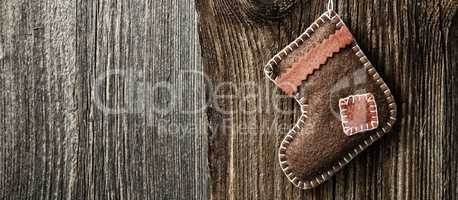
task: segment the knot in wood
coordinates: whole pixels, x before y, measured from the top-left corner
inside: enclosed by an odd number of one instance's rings
[[[257,19],[265,19],[269,20],[278,19],[283,17],[287,15],[292,7],[296,4],[297,0],[237,0],[240,2],[241,8],[248,16],[253,17]]]

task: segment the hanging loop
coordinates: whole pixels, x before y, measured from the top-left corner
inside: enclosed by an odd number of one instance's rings
[[[334,7],[333,0],[329,0],[328,3],[327,7],[328,11],[328,12],[329,17],[334,9]]]

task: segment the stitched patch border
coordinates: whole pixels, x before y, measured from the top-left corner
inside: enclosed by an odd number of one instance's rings
[[[370,93],[358,95],[352,95],[345,98],[340,99],[339,102],[340,113],[342,124],[341,122],[344,133],[348,136],[351,136],[356,134],[373,130],[377,129],[379,124],[377,106],[374,95]],[[357,118],[361,117],[361,113],[355,113],[358,109],[355,107],[363,107],[364,111],[363,116],[364,122]]]

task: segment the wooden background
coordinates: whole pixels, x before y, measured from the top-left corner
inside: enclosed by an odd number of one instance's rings
[[[322,0],[182,0],[99,0],[95,1],[47,0],[1,0],[0,8],[0,199],[267,199],[458,199],[458,20],[456,0],[399,0],[385,1],[337,0],[337,8],[374,64],[393,90],[399,107],[399,119],[392,133],[370,148],[330,181],[312,191],[302,191],[295,188],[286,180],[278,165],[277,148],[284,134],[297,118],[295,114],[279,114],[274,108],[295,111],[299,108],[290,99],[284,98],[264,77],[262,69],[271,56],[298,36],[324,10],[326,2]]]
[[[198,41],[195,3],[191,1],[123,0],[74,1],[70,0],[1,0],[0,5],[0,44],[1,48],[0,77],[0,199],[207,199],[207,140],[203,112],[194,113],[184,112],[204,105],[203,78],[197,75],[185,76],[184,71],[202,71]],[[173,88],[173,95],[165,87]],[[109,112],[103,107],[114,108]],[[161,88],[156,83],[163,83]]]
[[[336,8],[350,28],[370,59],[393,91],[398,104],[399,118],[393,132],[370,148],[331,180],[314,190],[304,192],[293,187],[284,176],[278,164],[277,149],[287,131],[271,125],[275,124],[292,126],[299,116],[294,114],[286,115],[274,111],[274,107],[293,110],[300,109],[291,99],[280,98],[280,93],[263,75],[263,67],[269,59],[297,37],[325,10],[327,0],[279,0],[275,1],[259,0],[197,0],[197,9],[200,17],[199,26],[205,71],[215,86],[225,82],[234,82],[233,86],[220,89],[211,88],[209,92],[235,95],[234,99],[216,98],[211,99],[208,111],[210,143],[209,151],[212,199],[429,199],[458,199],[458,117],[457,65],[458,61],[458,16],[454,17],[458,1],[446,0],[338,0]],[[253,113],[244,111],[258,109]],[[245,84],[252,81],[257,84]]]

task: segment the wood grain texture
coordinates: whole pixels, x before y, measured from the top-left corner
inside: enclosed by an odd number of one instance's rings
[[[46,0],[29,1],[25,0],[5,0],[0,3],[0,199],[205,199],[207,195],[207,137],[202,112],[192,112],[200,109],[204,104],[203,76],[199,75],[202,70],[198,41],[195,5],[191,0],[182,1],[128,0],[117,1],[105,0],[92,1]]]
[[[41,1],[0,1],[1,42],[3,47],[3,58],[0,62],[0,83],[1,97],[0,144],[1,148],[0,155],[0,199],[28,199],[37,198],[48,199],[71,198],[75,193],[75,185],[77,177],[77,160],[79,135],[78,116],[78,102],[77,85],[78,69],[76,65],[75,49],[76,45],[75,31],[76,19],[72,15],[76,9],[74,4],[70,1],[60,1],[56,3]]]
[[[302,33],[325,9],[326,1],[298,1],[283,18],[273,20],[260,14],[252,14],[263,9],[256,9],[258,1],[206,0],[197,0],[197,9],[200,17],[199,26],[204,68],[211,81],[208,85],[208,115],[210,137],[209,156],[211,182],[211,199],[456,199],[458,195],[457,166],[458,149],[457,140],[457,100],[456,82],[458,58],[457,47],[458,17],[456,13],[458,2],[453,0],[373,1],[337,0],[336,9],[351,29],[360,45],[393,91],[398,104],[399,118],[393,131],[361,155],[331,180],[314,190],[304,192],[293,187],[282,173],[278,165],[277,149],[287,129],[293,126],[298,117],[298,107],[265,79],[262,69],[269,59]],[[281,113],[275,108],[292,111],[288,114]],[[231,98],[221,98],[221,94],[234,96]],[[291,1],[271,1],[280,4]],[[225,83],[229,87],[214,87]]]
[[[458,140],[457,131],[458,127],[456,119],[458,116],[458,88],[456,87],[458,84],[458,78],[456,74],[458,74],[458,52],[458,15],[455,15],[452,21],[451,28],[447,37],[447,47],[449,58],[456,58],[450,60],[444,74],[450,74],[445,81],[445,89],[444,93],[449,95],[445,100],[445,108],[448,110],[445,114],[445,137],[443,153],[444,155],[444,166],[445,178],[443,187],[444,191],[444,199],[458,199],[458,177]]]

